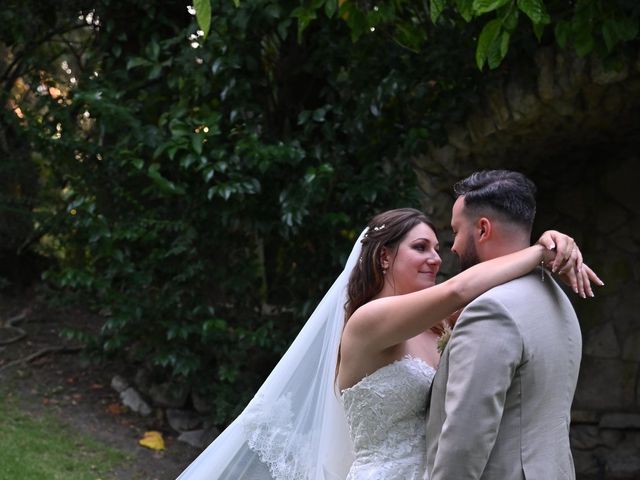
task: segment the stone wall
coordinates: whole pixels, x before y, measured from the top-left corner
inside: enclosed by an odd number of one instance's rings
[[[451,239],[447,230],[453,198],[450,185],[478,168],[506,168],[524,171],[539,187],[538,214],[534,235],[547,228],[556,228],[575,237],[583,249],[587,262],[597,270],[607,285],[596,292],[596,298],[583,300],[569,293],[582,325],[584,346],[580,378],[573,406],[571,440],[579,479],[640,479],[640,287],[640,161],[640,56],[617,72],[607,72],[597,58],[582,59],[558,53],[550,48],[537,52],[535,72],[516,72],[487,86],[483,100],[463,125],[451,126],[445,144],[431,147],[424,157],[413,159],[424,193],[424,208],[442,229],[444,244]],[[455,259],[449,254],[442,265],[445,276],[456,271]]]

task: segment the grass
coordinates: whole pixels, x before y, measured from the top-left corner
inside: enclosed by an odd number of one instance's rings
[[[86,436],[77,434],[50,415],[32,415],[20,409],[12,396],[0,391],[0,480],[108,480],[115,478],[108,473],[119,464],[126,462],[128,458],[126,454],[104,445]]]

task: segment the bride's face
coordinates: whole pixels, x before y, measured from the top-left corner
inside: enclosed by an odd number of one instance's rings
[[[412,228],[399,244],[395,254],[390,254],[388,260],[388,268],[385,281],[391,284],[394,294],[404,294],[414,292],[434,285],[441,263],[441,259],[438,253],[439,247],[438,240],[433,230],[427,224],[421,223]]]

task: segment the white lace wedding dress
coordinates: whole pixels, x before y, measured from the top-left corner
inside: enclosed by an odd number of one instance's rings
[[[427,394],[436,371],[420,359],[412,356],[405,357],[379,369],[353,386],[342,391],[342,398],[356,457],[346,480],[423,480],[426,468],[426,456],[425,422]]]

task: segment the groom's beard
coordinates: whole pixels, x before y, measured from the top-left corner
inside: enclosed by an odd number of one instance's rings
[[[458,256],[460,265],[460,270],[463,271],[467,269],[476,264],[480,263],[480,259],[478,257],[477,250],[473,241],[472,235],[468,237],[467,248],[464,252],[460,252]]]

